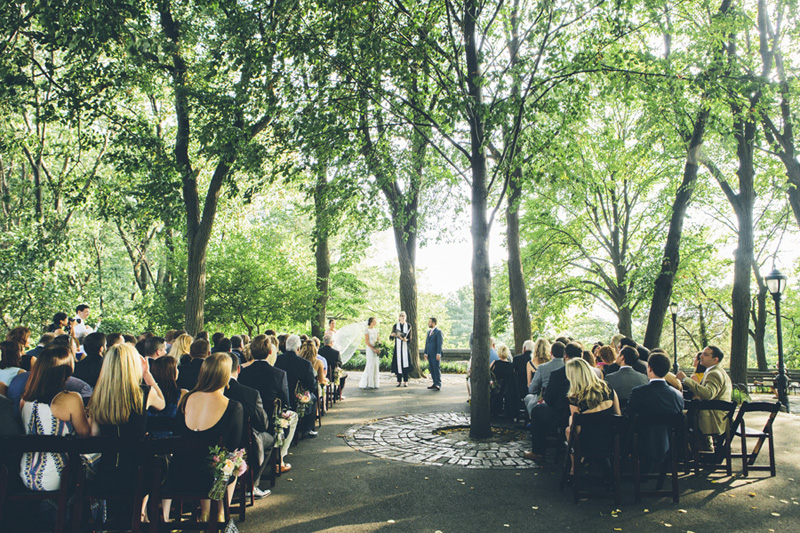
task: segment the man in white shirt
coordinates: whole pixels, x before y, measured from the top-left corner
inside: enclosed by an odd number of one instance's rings
[[[76,307],[76,316],[74,317],[73,328],[74,336],[79,339],[93,332],[95,330],[86,324],[90,309],[88,305],[84,304],[81,304]],[[97,326],[99,327],[100,323],[99,320]]]

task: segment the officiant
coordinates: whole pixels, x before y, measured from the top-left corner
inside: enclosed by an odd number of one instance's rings
[[[411,365],[409,351],[409,342],[412,336],[411,327],[406,321],[406,313],[402,310],[399,315],[399,321],[394,324],[390,337],[394,339],[394,353],[392,363],[392,369],[397,377],[397,387],[408,387],[408,376]]]

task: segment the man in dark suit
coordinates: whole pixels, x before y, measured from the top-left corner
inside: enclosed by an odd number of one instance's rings
[[[179,372],[178,378],[176,382],[179,389],[184,389],[191,391],[196,385],[204,359],[210,355],[210,345],[208,341],[204,339],[196,339],[190,346],[190,359],[188,363],[180,364],[178,368]]]
[[[276,360],[275,367],[285,371],[287,376],[289,395],[292,409],[297,410],[296,392],[299,386],[310,394],[312,407],[298,424],[302,431],[301,435],[305,437],[316,437],[318,432],[314,431],[315,417],[315,411],[313,407],[316,400],[317,382],[312,363],[297,355],[296,351],[300,348],[301,344],[300,338],[296,335],[290,335],[286,340],[286,352],[279,354]]]
[[[231,344],[231,353],[233,353],[239,358],[240,364],[244,364],[246,362],[245,360],[243,344],[243,339],[240,335],[235,335],[230,338]]]
[[[281,410],[291,408],[287,376],[286,372],[271,365],[267,360],[271,351],[271,346],[266,335],[258,335],[250,342],[250,351],[254,361],[251,365],[241,369],[238,379],[239,383],[258,390],[268,416],[268,431],[274,437],[276,431],[282,431],[282,429],[274,427],[275,401],[279,402]],[[293,417],[280,453],[281,460],[286,456],[297,427],[297,417]],[[282,463],[281,470],[285,472],[291,469],[291,465]]]
[[[319,349],[318,354],[327,360],[329,372],[328,379],[333,381],[334,377],[333,374],[335,369],[342,367],[340,352],[333,348],[333,336],[327,334],[323,336],[323,346]],[[346,379],[347,375],[341,375],[339,379],[339,385],[338,389],[339,395],[339,400],[343,399],[342,392],[345,386]]]
[[[442,385],[441,380],[440,366],[443,343],[443,334],[437,327],[437,318],[431,317],[428,324],[429,328],[429,332],[426,336],[425,350],[424,355],[426,355],[429,363],[429,368],[433,384],[427,388],[437,391],[440,390]]]
[[[523,353],[513,357],[513,362],[514,370],[517,382],[517,388],[521,400],[527,393],[528,384],[527,381],[527,365],[531,360],[534,347],[533,341],[529,339],[523,342]]]
[[[651,355],[648,361],[648,371],[649,383],[632,389],[629,401],[624,411],[625,415],[637,415],[641,418],[656,415],[668,415],[682,413],[684,405],[684,400],[680,392],[668,384],[664,378],[670,370],[670,359],[659,351]],[[647,465],[663,461],[669,451],[669,436],[667,427],[648,425],[647,430],[639,433],[639,450]]]
[[[549,377],[548,383],[543,396],[544,402],[534,405],[530,411],[531,425],[531,442],[532,448],[530,452],[525,452],[524,457],[539,463],[543,463],[546,444],[546,436],[548,431],[561,428],[566,426],[569,413],[567,397],[570,385],[569,381],[566,376],[565,366],[553,370]],[[564,365],[572,358],[580,359],[583,351],[581,345],[574,342],[569,342],[564,349],[563,361]]]
[[[621,367],[616,371],[605,376],[605,380],[617,394],[620,400],[627,402],[630,397],[631,391],[634,388],[648,383],[648,377],[634,370],[632,366],[639,361],[639,356],[636,350],[626,346],[621,351],[617,358],[617,363]]]
[[[75,368],[73,376],[84,381],[92,387],[96,385],[102,367],[103,359],[103,354],[106,349],[106,338],[104,334],[100,332],[94,332],[89,334],[84,338],[83,345],[86,356],[75,364]]]
[[[259,391],[238,382],[240,367],[238,357],[231,352],[231,378],[228,386],[224,392],[225,396],[242,404],[245,416],[250,422],[253,442],[257,455],[257,466],[254,470],[253,496],[258,500],[271,494],[270,490],[260,490],[259,485],[261,476],[267,464],[267,459],[274,444],[274,436],[268,432],[269,418],[264,409]],[[247,449],[250,436],[246,434],[248,424],[244,424],[240,447]]]

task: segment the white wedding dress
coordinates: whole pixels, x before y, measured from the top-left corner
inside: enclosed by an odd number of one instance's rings
[[[363,389],[379,388],[379,379],[380,365],[378,356],[368,345],[366,348],[366,364],[364,372],[360,382],[359,387]],[[378,339],[378,329],[365,329],[364,335],[368,335],[370,344],[375,345]]]

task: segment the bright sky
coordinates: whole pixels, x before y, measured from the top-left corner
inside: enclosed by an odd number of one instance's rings
[[[450,229],[449,242],[430,242],[425,246],[420,248],[417,253],[418,286],[420,290],[442,294],[449,294],[466,285],[470,285],[472,281],[471,265],[472,257],[472,244],[469,225],[460,225]],[[373,235],[373,248],[375,252],[367,261],[372,264],[376,264],[379,257],[382,262],[387,257],[397,258],[393,232],[389,229]],[[490,259],[492,266],[500,264],[508,259],[504,241],[504,226],[496,221],[493,225],[490,242]]]

